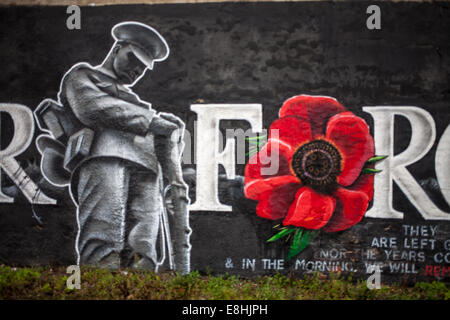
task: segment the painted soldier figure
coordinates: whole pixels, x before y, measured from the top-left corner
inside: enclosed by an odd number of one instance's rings
[[[129,89],[157,62],[165,60],[169,53],[168,45],[158,32],[146,25],[134,22],[126,22],[116,25],[111,31],[116,41],[108,55],[101,65],[94,67],[86,63],[80,63],[72,67],[62,79],[58,105],[46,99],[35,112],[40,128],[52,132],[52,137],[46,135],[39,137],[37,143],[42,155],[42,170],[47,179],[57,185],[70,184],[72,197],[78,207],[77,220],[79,227],[76,243],[79,263],[114,268],[129,266],[157,270],[167,257],[171,268],[182,273],[188,273],[190,266],[189,220],[187,208],[189,200],[181,169],[182,138],[184,123],[177,117],[168,113],[158,113]],[[57,169],[57,165],[62,159],[65,172]]]

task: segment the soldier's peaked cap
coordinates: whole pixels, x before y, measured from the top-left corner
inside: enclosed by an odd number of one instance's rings
[[[148,65],[152,65],[153,61],[161,61],[166,59],[169,53],[169,48],[164,38],[154,29],[144,24],[137,22],[123,22],[114,26],[112,30],[112,36],[117,41],[123,41],[138,47],[138,58],[148,61],[142,61]]]

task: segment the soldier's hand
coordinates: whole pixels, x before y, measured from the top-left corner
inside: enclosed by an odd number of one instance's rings
[[[159,116],[155,115],[152,120],[149,127],[149,131],[150,131],[159,135],[170,136],[174,131],[178,129],[178,125]]]
[[[159,115],[162,118],[166,120],[174,123],[177,124],[178,128],[183,129],[184,129],[185,125],[183,121],[178,117],[170,113],[160,112]]]

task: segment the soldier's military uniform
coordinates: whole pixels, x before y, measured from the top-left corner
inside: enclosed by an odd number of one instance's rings
[[[137,257],[136,266],[147,268],[154,268],[158,266],[156,245],[164,239],[158,240],[158,235],[165,234],[169,246],[173,245],[170,259],[174,259],[175,269],[183,273],[189,272],[189,237],[190,231],[187,212],[188,196],[182,176],[179,156],[182,150],[177,143],[165,138],[162,148],[158,148],[164,159],[158,159],[158,153],[155,146],[159,138],[151,131],[151,123],[156,114],[149,104],[143,102],[117,79],[115,75],[102,68],[92,66],[86,63],[80,63],[71,68],[64,76],[58,98],[64,112],[58,111],[61,118],[75,118],[77,125],[70,126],[87,128],[92,135],[79,136],[73,132],[69,134],[72,138],[78,136],[74,143],[66,148],[64,161],[65,166],[71,173],[71,190],[73,198],[79,207],[77,213],[79,228],[77,239],[77,249],[79,256],[79,263],[111,267],[128,266],[133,263],[133,258]],[[128,23],[114,28],[116,40],[127,41],[139,45],[139,41],[152,45],[158,41],[154,34],[139,24]],[[163,172],[167,183],[171,186],[175,209],[168,217],[173,226],[172,239],[168,230],[162,230],[164,226],[162,222],[164,206],[162,179]],[[69,168],[71,153],[88,140],[89,144],[86,154],[74,166]],[[50,148],[40,147],[44,162],[46,154],[57,154],[57,150],[63,148],[59,142],[50,142],[47,135],[40,144],[50,143]],[[155,61],[168,53],[168,48],[156,45],[149,56]],[[138,51],[142,59],[146,49]]]
[[[156,262],[155,244],[159,223],[158,219],[161,208],[158,162],[155,151],[154,134],[148,130],[155,112],[113,78],[95,69],[87,64],[79,64],[70,70],[63,80],[59,97],[62,104],[71,108],[78,120],[95,132],[88,157],[84,159],[84,163],[74,172],[72,187],[73,198],[78,202],[79,235],[78,248],[81,263],[97,264],[108,258],[106,265],[118,260],[118,254],[124,249],[125,231],[129,231],[128,242],[136,252]],[[139,221],[134,226],[131,221]]]

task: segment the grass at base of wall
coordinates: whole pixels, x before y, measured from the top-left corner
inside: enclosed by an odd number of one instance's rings
[[[380,289],[369,290],[365,281],[333,276],[326,280],[322,280],[317,274],[301,279],[288,277],[283,275],[263,276],[253,279],[245,279],[229,275],[221,276],[203,275],[195,271],[185,276],[178,275],[170,272],[156,273],[149,271],[138,271],[128,270],[112,271],[105,269],[87,268],[81,267],[81,286],[80,290],[67,288],[67,280],[70,276],[63,267],[52,268],[48,267],[17,268],[1,265],[0,270],[0,299],[121,299],[172,300],[177,299],[204,300],[261,300],[348,299],[356,300],[389,299],[401,300],[418,299],[449,300],[450,296],[449,284],[438,282],[425,283],[420,281],[412,287],[396,284],[382,285]]]

